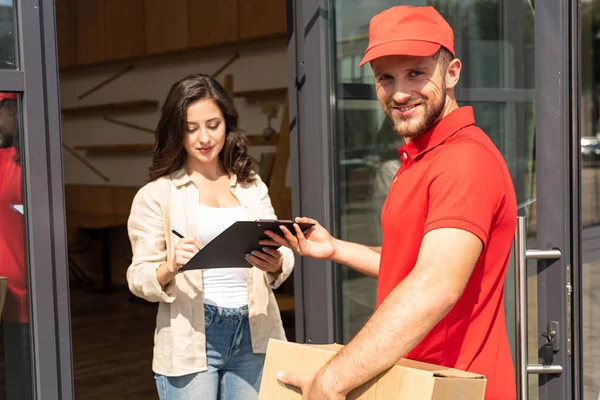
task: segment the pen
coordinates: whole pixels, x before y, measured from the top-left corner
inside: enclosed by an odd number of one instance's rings
[[[173,228],[172,233],[174,234],[180,238],[184,238],[184,236],[175,230]]]

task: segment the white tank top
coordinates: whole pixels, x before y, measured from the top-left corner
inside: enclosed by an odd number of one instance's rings
[[[210,305],[227,308],[238,308],[248,304],[247,283],[247,275],[250,268],[215,268],[204,270],[203,275],[204,297],[204,302]],[[242,206],[221,208],[205,206],[199,204],[199,229],[198,236],[205,246],[206,245],[236,221],[248,219]]]

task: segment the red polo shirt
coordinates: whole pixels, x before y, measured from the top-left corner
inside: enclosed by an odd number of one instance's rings
[[[462,107],[449,114],[422,136],[399,149],[402,165],[394,178],[382,212],[383,241],[378,286],[377,305],[381,304],[388,295],[414,269],[424,233],[441,228],[456,228],[468,231],[480,238],[485,246],[460,299],[453,308],[409,354],[407,358],[484,374],[488,379],[486,395],[487,400],[510,400],[516,398],[514,371],[506,329],[504,309],[504,282],[510,250],[516,227],[516,200],[512,180],[502,155],[484,132],[475,125],[472,107]]]
[[[15,147],[0,149],[0,272],[0,276],[8,278],[8,289],[6,294],[2,317],[4,321],[27,323],[28,319],[27,274],[25,254],[24,217],[11,206],[23,204],[22,198],[21,165],[14,160],[18,155]]]

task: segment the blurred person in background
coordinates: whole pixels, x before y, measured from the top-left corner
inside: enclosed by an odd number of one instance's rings
[[[23,209],[22,182],[22,170],[20,161],[18,100],[17,93],[0,93],[0,261],[0,277],[8,278],[8,287],[2,312],[4,344],[6,393],[8,399],[28,400],[32,398],[30,338],[28,307],[28,296]]]

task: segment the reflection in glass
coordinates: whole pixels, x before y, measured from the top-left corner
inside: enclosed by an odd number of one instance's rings
[[[3,365],[0,370],[0,394],[6,394],[1,398],[12,399],[32,399],[31,361],[30,351],[27,271],[24,226],[24,206],[22,188],[22,175],[19,142],[19,106],[17,94],[0,92],[0,252],[1,256],[0,269],[0,313],[2,320],[1,332],[3,339],[0,355]]]
[[[374,246],[381,245],[380,211],[390,183],[400,164],[396,149],[402,145],[402,140],[395,135],[380,108],[374,92],[374,80],[369,66],[357,68],[368,42],[368,24],[372,16],[385,9],[398,4],[415,5],[433,5],[448,21],[455,31],[455,49],[463,64],[462,76],[456,92],[459,105],[473,105],[477,123],[490,137],[503,154],[512,175],[520,207],[519,214],[528,216],[530,235],[535,235],[535,197],[534,10],[531,0],[476,0],[472,1],[448,0],[438,1],[412,0],[399,2],[388,0],[336,0],[334,10],[336,37],[335,41],[337,86],[336,157],[338,221],[337,226],[342,239]],[[341,281],[339,289],[342,301],[342,339],[346,342],[358,331],[375,307],[376,280],[340,266]],[[514,282],[507,279],[506,308],[509,332],[515,332]],[[537,297],[535,289],[529,297],[530,319],[532,327],[537,327],[536,313]],[[530,348],[538,350],[537,331],[530,334]],[[535,286],[535,277],[531,277],[532,281],[529,286]],[[531,361],[537,363],[535,355]]]
[[[16,24],[16,15],[15,11],[14,0],[0,0],[0,69],[17,69],[16,58],[16,45],[17,41]]]
[[[600,58],[600,4],[596,1],[589,1],[582,4],[581,21],[582,42],[581,47],[582,88],[581,109],[581,144],[582,174],[582,189],[583,193],[582,216],[584,228],[600,224],[600,126]]]
[[[581,158],[582,162],[581,181],[582,225],[583,223],[582,242],[582,315],[583,392],[585,400],[597,400],[600,396],[600,334],[600,245],[600,76],[600,3],[596,1],[581,1],[581,68],[582,72],[581,105]]]

